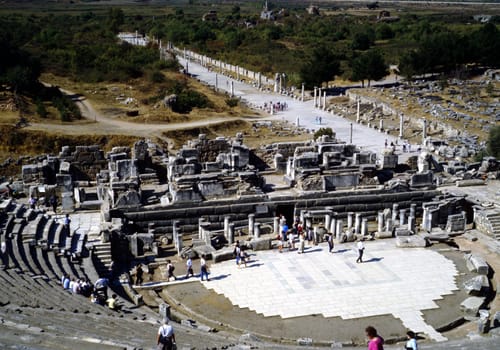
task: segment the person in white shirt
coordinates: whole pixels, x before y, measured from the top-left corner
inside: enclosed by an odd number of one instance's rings
[[[418,350],[418,345],[416,339],[416,335],[413,331],[409,331],[408,330],[407,335],[408,340],[405,346],[405,349],[408,350]]]
[[[203,278],[206,277],[206,280],[209,281],[208,271],[208,267],[206,263],[206,261],[203,255],[202,256],[200,260],[200,271],[201,269],[200,276],[202,282],[203,280]]]
[[[163,321],[163,325],[159,328],[157,336],[157,345],[163,345],[162,349],[165,350],[172,350],[174,344],[176,343],[174,331],[173,327],[169,324],[169,321],[170,320],[166,319]]]
[[[192,259],[190,258],[188,258],[186,262],[187,273],[186,274],[185,278],[187,279],[189,276],[190,274],[193,278],[194,274],[192,266]]]
[[[362,241],[358,241],[357,245],[358,253],[358,257],[356,261],[357,263],[361,263],[363,262],[362,259],[365,247]]]

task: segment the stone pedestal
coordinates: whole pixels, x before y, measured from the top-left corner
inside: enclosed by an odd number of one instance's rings
[[[260,232],[261,224],[257,222],[254,225],[254,232],[253,234],[254,238],[259,238],[260,236]]]
[[[256,214],[249,214],[248,217],[248,233],[249,235],[253,235],[254,233],[255,215]]]

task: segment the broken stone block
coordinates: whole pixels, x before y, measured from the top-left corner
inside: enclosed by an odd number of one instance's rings
[[[261,342],[261,339],[258,337],[251,333],[244,333],[246,334],[242,334],[239,338],[239,342]]]
[[[390,238],[392,238],[393,235],[392,232],[388,231],[384,231],[380,232],[376,232],[375,234],[375,237],[379,239]]]
[[[255,239],[255,238],[251,240],[250,244],[252,248],[252,250],[256,251],[259,250],[267,250],[271,249],[272,239],[270,238],[259,238]]]
[[[396,238],[396,246],[402,248],[422,248],[427,246],[427,241],[422,237],[418,235],[415,235],[411,236],[401,236]]]
[[[464,316],[467,318],[471,319],[477,317],[479,310],[484,303],[486,298],[482,297],[478,297],[474,296],[466,299],[460,304],[460,309],[464,312]]]
[[[500,327],[500,311],[499,311],[495,312],[495,313],[493,317],[493,326],[496,327]]]
[[[225,248],[217,251],[212,254],[214,264],[215,263],[233,259],[235,257],[233,253],[233,248],[231,247],[227,248]]]
[[[312,338],[300,338],[298,339],[297,340],[297,345],[302,346],[312,346],[313,342]]]
[[[466,255],[466,263],[467,267],[471,272],[475,272],[482,275],[487,275],[489,270],[489,267],[486,261],[481,256],[472,254],[468,254],[470,255]]]
[[[413,233],[409,230],[405,228],[397,228],[396,227],[395,232],[396,237],[407,236],[411,236],[412,234]]]
[[[489,283],[488,278],[484,275],[480,275],[475,277],[464,282],[463,286],[465,291],[467,291],[467,293],[472,295],[476,295],[480,294],[483,289],[487,289],[489,287]]]
[[[456,214],[454,215],[449,215],[447,220],[446,229],[444,229],[448,232],[461,232],[465,231],[466,221],[463,215],[461,214]]]

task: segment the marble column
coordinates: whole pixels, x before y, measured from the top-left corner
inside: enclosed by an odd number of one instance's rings
[[[253,235],[254,233],[255,218],[255,214],[249,214],[248,217],[248,233],[249,235]]]
[[[368,235],[368,220],[367,218],[363,218],[362,220],[361,229],[361,235],[364,236]]]
[[[224,218],[224,235],[226,238],[226,239],[228,238],[229,230],[229,225],[230,217],[229,215],[225,215]]]
[[[332,234],[333,238],[337,237],[336,236],[337,228],[337,220],[335,216],[333,216],[331,220],[331,224],[329,229]]]
[[[391,218],[387,218],[386,221],[385,227],[385,231],[390,232],[394,231],[393,230],[393,220]]]
[[[303,103],[304,99],[305,91],[304,83],[302,83],[301,94],[301,100]]]
[[[404,119],[404,118],[403,114],[400,114],[400,120],[399,133],[399,137],[400,139],[403,138]]]
[[[378,232],[380,233],[384,231],[383,229],[384,227],[384,214],[381,210],[380,212],[379,210],[377,220],[378,228]]]
[[[228,227],[228,236],[227,241],[228,239],[228,244],[230,244],[230,245],[234,243],[235,231],[235,225],[234,223],[230,223]]]
[[[396,223],[399,207],[400,206],[396,203],[393,204],[392,213],[392,218],[393,224]]]
[[[404,226],[406,223],[406,209],[400,209],[399,213],[400,226]]]
[[[357,110],[356,119],[356,123],[360,123],[360,101],[359,96],[356,100],[357,102]]]
[[[354,232],[355,234],[359,234],[361,230],[362,213],[356,213],[355,216]]]
[[[408,230],[414,233],[416,233],[415,227],[416,229],[415,221],[416,221],[414,216],[409,216],[408,219]]]
[[[273,224],[273,230],[275,235],[279,235],[281,232],[279,230],[279,219],[281,218],[277,217],[274,217]]]
[[[353,219],[354,213],[352,212],[348,212],[347,215],[347,228],[348,230],[352,229],[353,225]]]
[[[337,219],[336,237],[338,241],[341,241],[343,232],[343,223],[342,219]]]

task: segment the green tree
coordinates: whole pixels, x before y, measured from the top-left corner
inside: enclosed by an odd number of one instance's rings
[[[311,89],[315,86],[321,86],[323,82],[328,82],[341,73],[339,61],[334,53],[324,47],[319,47],[313,51],[312,57],[302,65],[300,69],[300,76],[307,89]]]
[[[494,157],[498,159],[500,159],[500,126],[495,126],[490,129],[489,136],[487,142],[487,150],[489,155]]]
[[[361,54],[357,57],[352,60],[351,67],[352,71],[351,80],[356,81],[361,81],[364,88],[364,80],[368,80],[368,85],[369,87],[372,80],[377,81],[388,75],[388,67],[383,58],[381,54],[378,50],[371,50]]]
[[[124,24],[124,18],[125,18],[122,8],[110,7],[108,10],[107,17],[109,29],[116,34],[119,30],[120,26]]]
[[[320,137],[324,135],[326,135],[330,137],[333,137],[335,134],[332,128],[328,127],[324,128],[321,128],[316,131],[313,136],[314,136],[314,140],[316,140]]]

